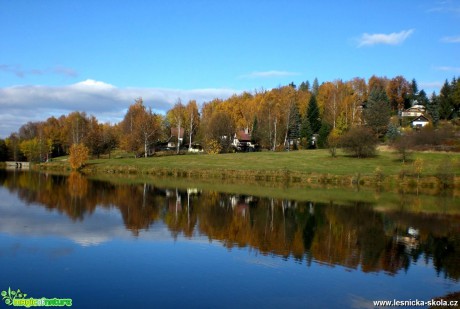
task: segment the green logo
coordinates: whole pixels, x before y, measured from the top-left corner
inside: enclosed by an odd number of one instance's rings
[[[20,289],[16,290],[17,291],[13,290],[9,287],[7,291],[1,291],[2,300],[6,303],[5,304],[9,306],[22,307],[30,308],[31,307],[57,307],[72,306],[72,299],[64,299],[54,298],[50,299],[42,297],[43,298],[26,298],[27,294],[23,293]]]

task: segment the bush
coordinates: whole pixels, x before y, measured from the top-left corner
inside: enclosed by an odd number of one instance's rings
[[[70,149],[70,155],[69,159],[70,165],[73,170],[77,170],[83,167],[89,157],[89,150],[85,145],[81,144],[73,144]]]
[[[367,157],[374,156],[376,152],[376,148],[378,141],[375,135],[370,129],[362,127],[355,127],[342,136],[341,140],[341,144],[345,151],[350,154],[359,158],[363,158]]]
[[[340,137],[339,133],[337,129],[333,129],[330,133],[327,139],[327,143],[329,151],[330,152],[332,157],[336,157],[336,152],[340,142]]]
[[[436,176],[440,182],[443,188],[447,188],[453,185],[454,181],[455,174],[454,171],[454,166],[452,162],[449,158],[447,158],[440,162],[439,166],[437,168],[436,172]]]
[[[216,140],[215,139],[211,139],[205,143],[205,149],[206,153],[211,154],[218,154],[221,152],[222,148],[221,144]]]
[[[407,135],[401,136],[394,140],[392,144],[392,146],[400,155],[400,157],[403,163],[404,163],[409,160],[412,153],[410,150],[412,149],[414,145],[414,141],[413,134],[409,134]]]

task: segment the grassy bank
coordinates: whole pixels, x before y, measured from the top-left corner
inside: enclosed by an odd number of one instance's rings
[[[328,151],[320,149],[288,152],[273,152],[241,153],[214,155],[186,155],[156,156],[148,158],[136,158],[98,159],[90,160],[81,172],[88,174],[127,174],[182,177],[200,179],[236,179],[265,182],[316,183],[326,183],[346,186],[356,184],[365,185],[397,186],[404,184],[410,187],[415,185],[428,188],[446,184],[452,186],[459,186],[460,162],[460,154],[454,153],[424,152],[414,153],[409,162],[402,163],[397,153],[389,151],[380,151],[377,157],[360,159],[347,156],[340,152],[336,158],[331,157]],[[69,163],[62,160],[39,165],[39,169],[64,170],[69,169]],[[421,160],[421,172],[418,174],[413,164],[417,158]]]

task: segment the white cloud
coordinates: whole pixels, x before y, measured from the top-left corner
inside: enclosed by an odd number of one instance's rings
[[[3,138],[18,130],[20,126],[30,121],[43,121],[52,116],[58,116],[75,111],[82,111],[94,115],[101,121],[114,123],[120,121],[128,108],[137,97],[142,97],[145,105],[150,107],[157,112],[167,112],[179,98],[185,103],[193,99],[201,103],[217,98],[225,99],[240,91],[229,89],[194,89],[190,90],[153,88],[120,88],[100,81],[86,80],[70,85],[57,87],[45,86],[16,86],[0,88],[0,137]]]
[[[425,90],[430,90],[428,91],[438,90],[442,88],[443,82],[437,81],[433,81],[435,82],[421,82],[419,83],[419,87],[420,89],[424,89],[428,96],[429,95],[431,94]]]
[[[443,37],[441,40],[441,42],[448,43],[460,43],[460,36],[446,36],[448,37]]]
[[[12,74],[19,78],[23,78],[30,75],[39,75],[52,74],[59,75],[67,77],[76,77],[78,74],[74,69],[62,66],[57,66],[45,69],[26,69],[19,65],[0,64],[0,72]]]
[[[295,72],[271,70],[269,71],[261,71],[251,72],[251,73],[240,76],[240,78],[267,78],[280,77],[293,76],[300,75],[300,73],[296,72]]]
[[[449,72],[455,72],[460,73],[460,67],[446,66],[439,66],[435,67],[435,70]]]
[[[410,29],[408,30],[404,30],[398,33],[394,32],[389,34],[372,34],[364,33],[358,41],[358,47],[369,46],[380,44],[391,45],[398,45],[404,42],[414,31],[414,29]]]
[[[458,2],[453,1],[449,0],[444,0],[446,1],[437,1],[436,6],[432,7],[426,11],[429,13],[452,13],[456,15],[460,14],[460,6],[458,6]]]

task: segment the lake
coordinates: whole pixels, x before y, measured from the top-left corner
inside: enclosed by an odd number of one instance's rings
[[[120,183],[92,180],[77,174],[63,176],[39,173],[0,170],[0,291],[4,291],[2,305],[8,292],[20,290],[24,298],[71,299],[75,308],[373,308],[373,300],[427,300],[460,291],[460,205],[458,196],[404,196],[398,200],[381,198],[385,193],[374,193],[380,197],[372,201],[358,201],[353,191],[348,191],[349,199],[322,201],[309,200],[279,199],[265,195],[235,194],[203,189],[190,182],[190,187],[164,186],[153,181],[146,183]],[[412,205],[418,199],[422,205]],[[424,206],[422,201],[429,201],[430,205]]]

